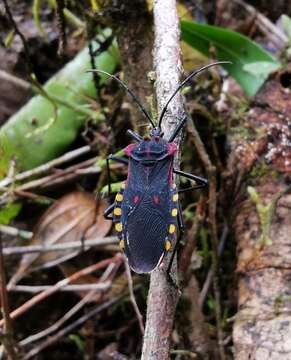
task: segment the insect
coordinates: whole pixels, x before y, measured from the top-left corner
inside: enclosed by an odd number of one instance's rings
[[[167,252],[173,251],[168,268],[169,272],[176,251],[178,240],[174,246],[177,227],[182,234],[184,228],[181,208],[178,197],[179,192],[174,181],[174,174],[196,181],[196,185],[191,189],[198,189],[206,186],[208,182],[204,178],[181,171],[174,168],[174,158],[177,148],[174,141],[186,123],[187,116],[183,117],[178,123],[169,139],[164,139],[161,127],[163,118],[171,101],[178,92],[189,80],[203,71],[213,66],[226,63],[227,62],[217,62],[205,66],[198,70],[192,72],[177,88],[170,97],[162,110],[156,126],[149,114],[131,90],[119,78],[100,70],[95,71],[105,74],[119,82],[127,91],[151,124],[152,128],[149,136],[142,137],[131,130],[126,131],[135,142],[127,146],[124,151],[127,158],[110,155],[107,160],[107,165],[109,181],[109,194],[111,190],[111,185],[109,161],[113,160],[128,165],[127,179],[116,195],[114,203],[105,210],[104,215],[106,219],[112,220],[119,239],[119,246],[124,251],[131,269],[137,273],[149,273],[159,266]]]

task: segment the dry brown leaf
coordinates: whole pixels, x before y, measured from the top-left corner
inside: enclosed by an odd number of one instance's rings
[[[111,225],[111,221],[106,221],[103,217],[103,212],[108,204],[106,200],[102,199],[96,200],[92,194],[81,192],[73,192],[63,197],[54,203],[44,214],[40,219],[34,230],[34,234],[30,245],[39,245],[43,244],[47,246],[53,244],[84,240],[98,236],[103,237],[110,231]],[[61,252],[59,251],[24,255],[18,268],[8,284],[8,288],[16,284],[22,278],[26,275],[27,271],[36,266],[40,267],[47,263],[55,262],[62,259],[67,259],[72,255],[72,250],[65,250]]]

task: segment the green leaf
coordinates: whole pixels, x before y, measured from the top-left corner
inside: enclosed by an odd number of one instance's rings
[[[0,224],[3,225],[8,225],[12,219],[13,220],[16,217],[21,209],[22,205],[19,203],[9,203],[2,208],[0,210]]]
[[[89,109],[90,103],[89,98],[96,98],[96,93],[91,73],[85,72],[92,67],[87,47],[59,72],[48,81],[40,92],[44,95],[35,96],[7,121],[0,129],[0,178],[5,176],[11,160],[15,159],[18,172],[33,168],[57,157],[64,153],[75,140],[89,118],[98,120],[98,113]],[[118,58],[115,46],[111,46],[108,50],[101,53],[95,59],[97,68],[112,73],[118,62]],[[105,82],[106,76],[100,75],[101,82]]]
[[[262,61],[258,62],[255,62],[247,64],[243,66],[243,70],[244,70],[250,74],[257,77],[261,77],[264,79],[272,72],[273,72],[280,68],[280,64],[279,63],[267,62]]]
[[[207,56],[209,55],[209,51],[211,46],[215,47],[217,59],[230,61],[233,63],[222,65],[229,73],[242,87],[248,96],[253,96],[263,84],[269,73],[274,70],[270,70],[272,64],[279,66],[279,63],[276,59],[257,44],[242,34],[215,26],[198,24],[194,22],[185,21],[181,21],[182,39],[191,46]],[[251,74],[243,68],[245,65],[259,62],[270,63],[269,71],[265,70],[264,75]]]
[[[69,340],[73,342],[81,353],[83,353],[85,348],[85,343],[83,339],[78,335],[74,334],[70,334],[69,336]]]
[[[32,12],[35,24],[38,30],[42,35],[47,36],[47,35],[42,25],[40,18],[40,12],[42,4],[42,0],[33,0],[32,8]]]
[[[290,40],[291,40],[291,19],[290,17],[286,15],[282,15],[282,24],[284,31]]]

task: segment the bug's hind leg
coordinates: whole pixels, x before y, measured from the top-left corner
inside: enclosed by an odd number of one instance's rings
[[[179,234],[173,250],[171,256],[166,272],[170,283],[176,288],[179,290],[179,287],[171,275],[171,270],[174,259],[176,253],[180,242],[183,237],[185,228],[184,223],[181,205],[179,201],[178,210],[178,222]]]

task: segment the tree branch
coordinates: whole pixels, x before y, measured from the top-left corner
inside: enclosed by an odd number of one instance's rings
[[[175,0],[156,0],[154,3],[154,15],[155,37],[154,59],[156,74],[156,90],[159,113],[175,89],[179,84],[180,74],[182,69],[180,55],[180,37],[179,22]],[[178,291],[168,281],[165,270],[168,259],[164,259],[164,266],[159,268],[152,273],[151,278],[148,300],[147,318],[142,355],[142,360],[153,359],[161,360],[169,358],[170,343],[174,317],[178,296]],[[166,139],[169,139],[179,119],[181,118],[184,111],[181,97],[178,93],[171,103],[162,123],[162,127]],[[173,272],[173,277],[177,279],[177,265],[174,261]],[[175,161],[175,166],[179,167],[179,155]],[[181,139],[177,139],[178,145]]]

